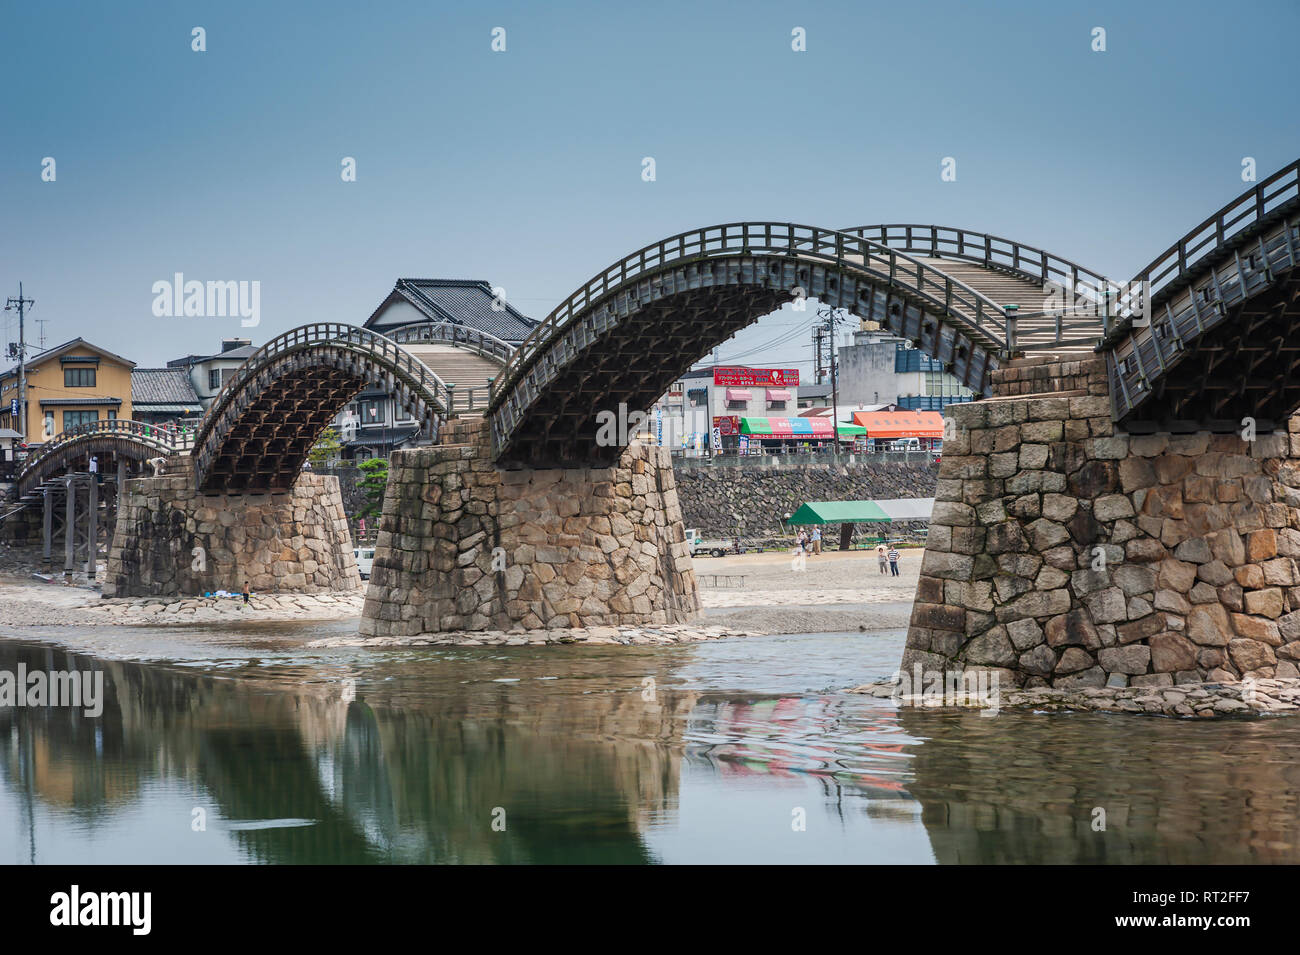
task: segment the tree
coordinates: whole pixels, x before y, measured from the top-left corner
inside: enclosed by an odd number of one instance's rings
[[[332,466],[337,462],[342,446],[339,431],[332,426],[327,426],[319,435],[316,442],[308,452],[308,460],[314,469]]]
[[[381,458],[372,458],[360,463],[359,468],[363,475],[359,485],[366,498],[366,503],[358,513],[360,517],[378,515],[381,511],[388,478],[388,460]]]

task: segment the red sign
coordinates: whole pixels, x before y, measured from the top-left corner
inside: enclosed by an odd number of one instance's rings
[[[718,366],[713,369],[713,385],[730,386],[745,386],[768,387],[799,386],[799,369],[774,369],[739,367],[726,367]]]
[[[713,421],[713,427],[718,429],[720,435],[727,436],[739,433],[740,427],[740,420],[739,416],[714,416]]]

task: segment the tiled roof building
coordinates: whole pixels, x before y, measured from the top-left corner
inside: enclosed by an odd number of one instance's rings
[[[182,417],[199,416],[204,412],[186,369],[182,368],[137,368],[132,370],[131,385],[133,415],[137,421],[160,422]]]
[[[398,280],[393,290],[365,322],[365,326],[380,332],[403,325],[424,321],[463,324],[515,344],[523,340],[539,322],[520,313],[506,301],[495,296],[488,282],[480,280],[414,279],[404,278]]]

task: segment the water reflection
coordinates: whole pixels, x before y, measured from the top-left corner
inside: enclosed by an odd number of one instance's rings
[[[900,713],[903,728],[920,742],[908,747],[914,759],[908,790],[923,806],[922,817],[939,863],[1150,864],[1300,862],[1300,721],[1279,719],[1206,722],[1095,714],[1038,715],[1010,712],[989,720],[972,713],[944,713],[907,710]],[[1105,831],[1094,830],[1097,808],[1105,810]]]
[[[159,781],[193,794],[193,806],[207,809],[211,826],[235,841],[246,858],[262,862],[650,862],[637,830],[646,814],[673,810],[681,758],[680,728],[695,696],[681,691],[643,700],[641,692],[588,692],[562,697],[546,693],[540,680],[525,688],[502,683],[439,683],[438,692],[413,699],[410,688],[391,682],[382,664],[370,675],[362,698],[345,703],[342,685],[334,678],[294,686],[94,660],[55,649],[0,646],[0,669],[103,669],[107,700],[102,718],[91,721],[78,708],[0,709],[0,759],[9,788],[64,818],[74,811],[86,826],[107,818]],[[189,809],[183,817],[158,822],[159,839],[189,822]],[[505,831],[493,831],[493,813],[503,810]],[[588,667],[583,680],[600,676]]]
[[[896,645],[820,635],[675,648],[566,648],[554,653],[488,649],[306,657],[293,649],[170,666],[108,661],[49,647],[0,644],[0,670],[103,670],[106,699],[102,717],[89,720],[80,708],[0,709],[0,859],[7,862],[265,862],[269,863],[785,861],[960,862],[1299,862],[1300,721],[1200,723],[1101,715],[959,714],[907,710],[834,690],[882,672]],[[1091,828],[1097,806],[1106,810],[1106,831]],[[191,827],[196,809],[206,813],[206,831]],[[807,810],[806,828],[791,826],[792,814]]]

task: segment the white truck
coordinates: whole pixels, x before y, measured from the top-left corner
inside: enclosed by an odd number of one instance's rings
[[[371,573],[376,549],[372,546],[362,546],[354,548],[354,554],[360,575],[363,580],[369,580]]]
[[[715,557],[724,557],[727,553],[736,551],[735,544],[719,540],[705,540],[699,537],[697,529],[686,529],[685,534],[690,554],[694,557],[706,554]]]

